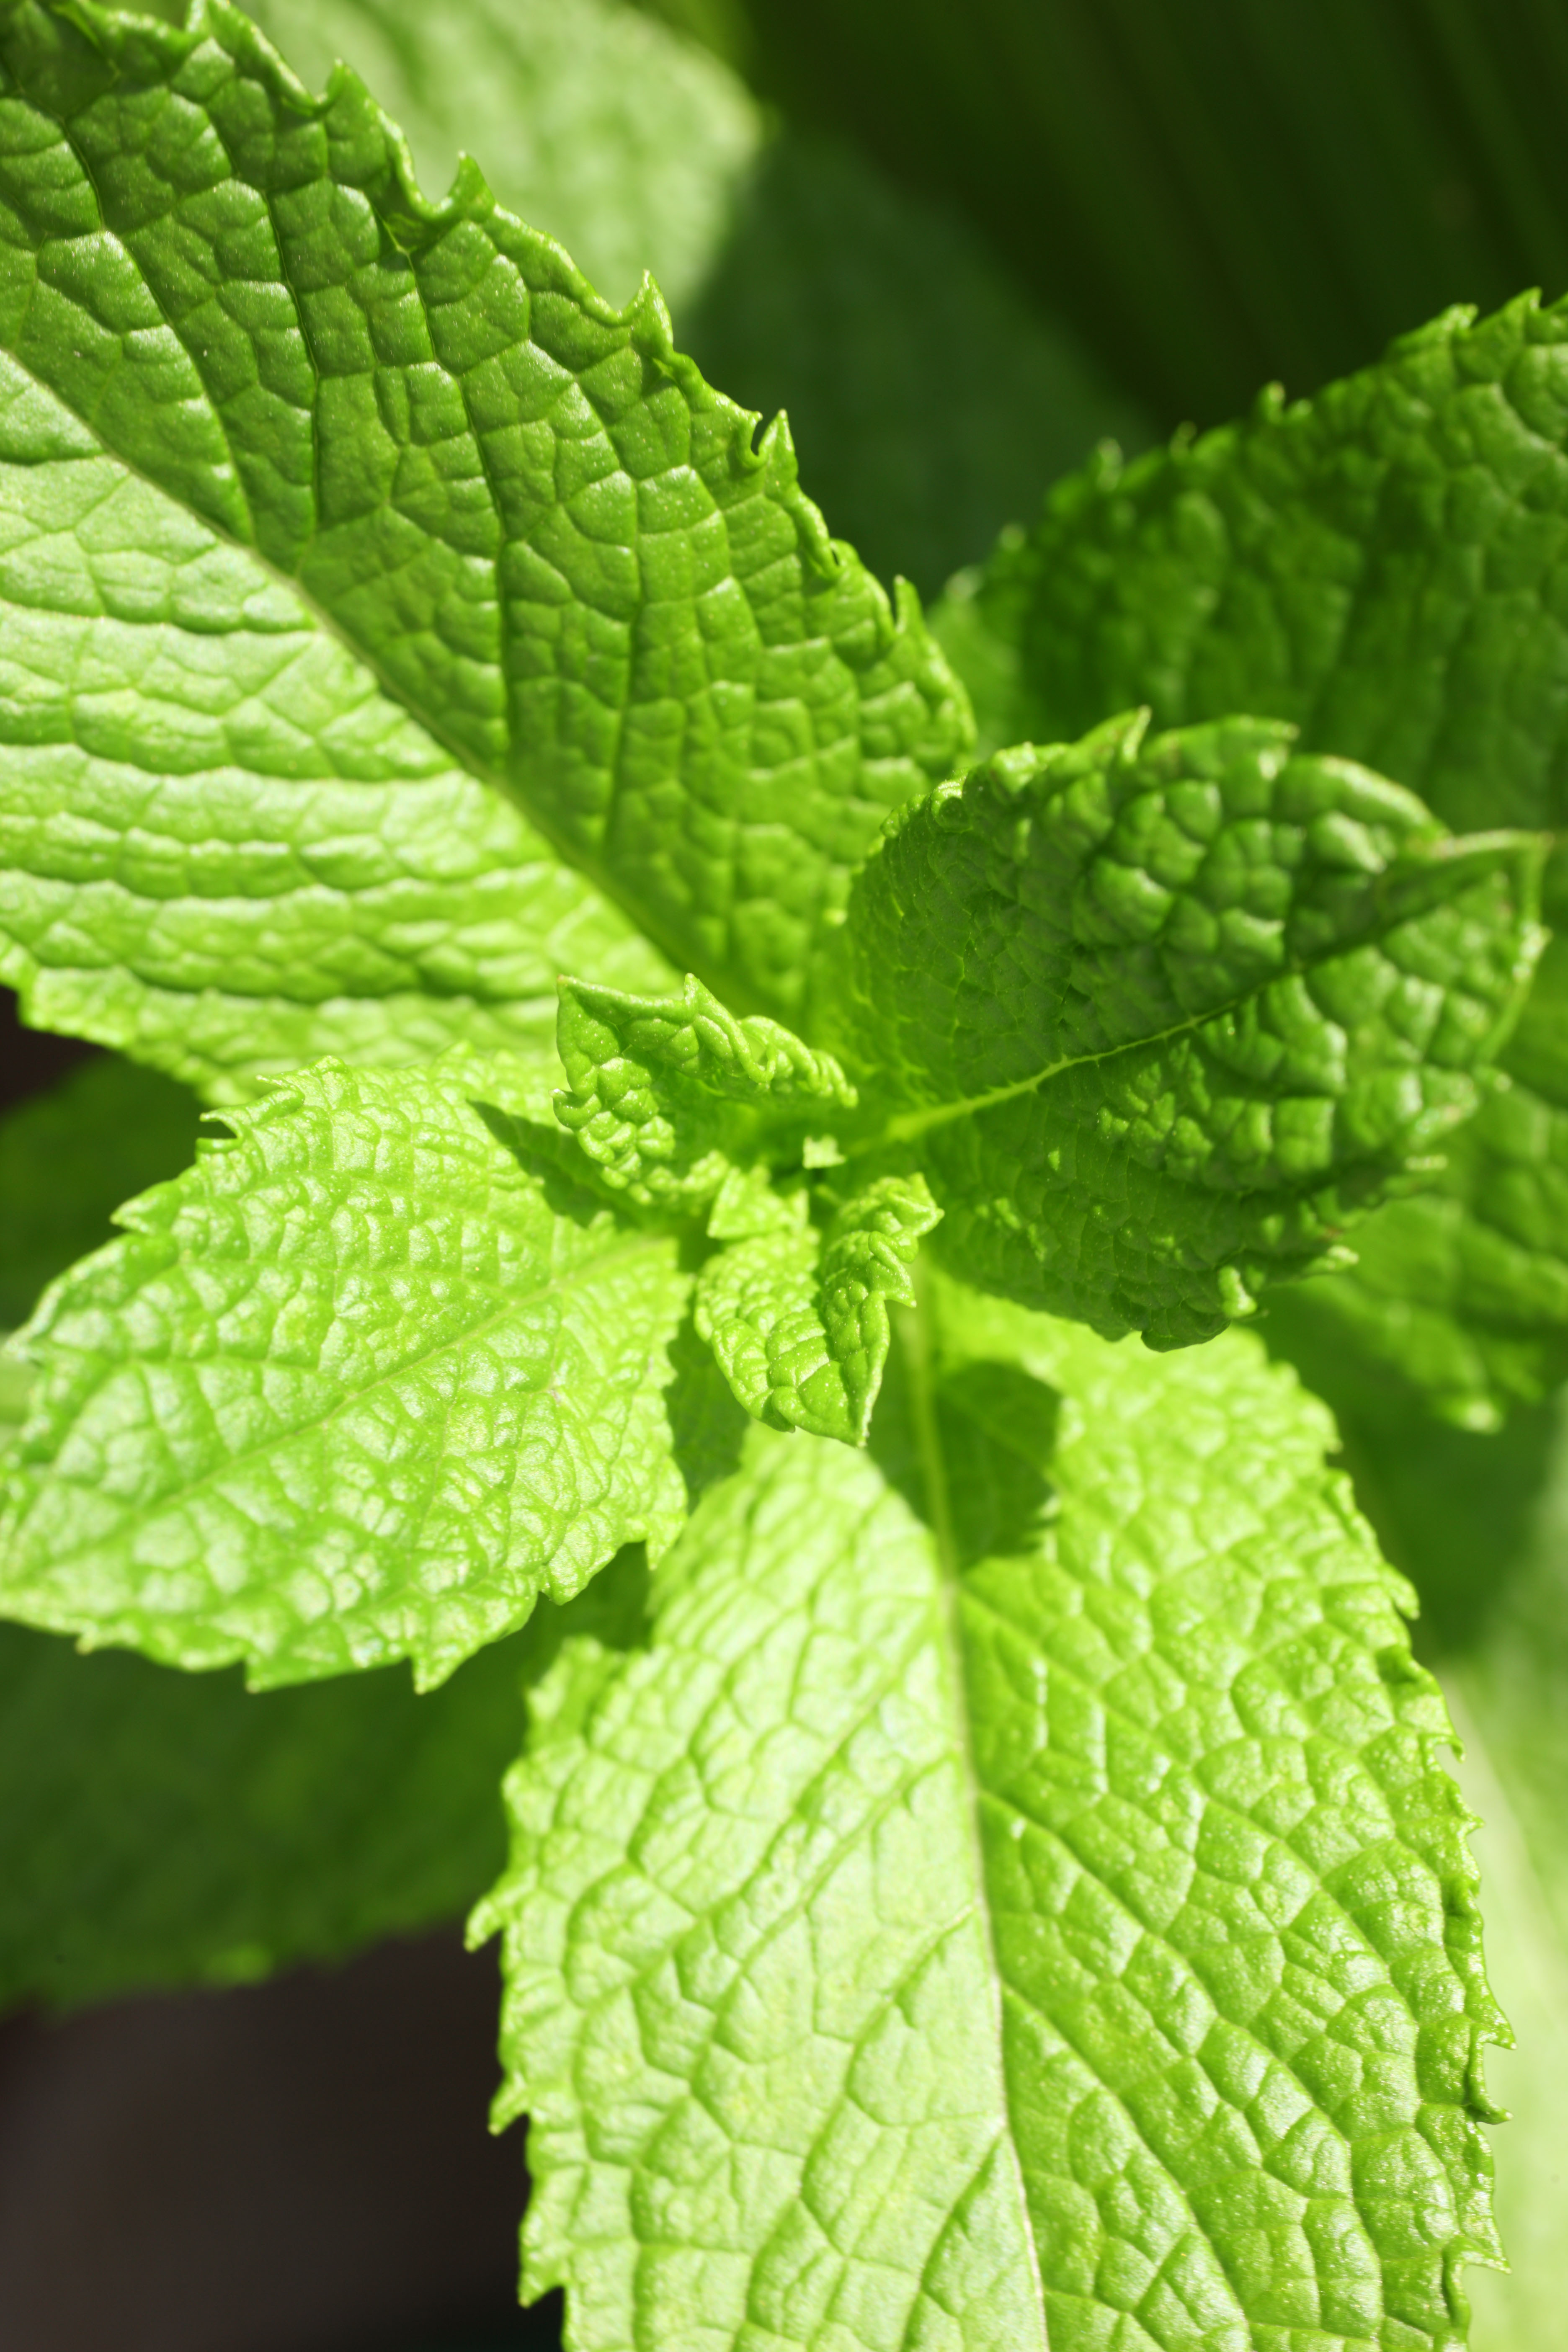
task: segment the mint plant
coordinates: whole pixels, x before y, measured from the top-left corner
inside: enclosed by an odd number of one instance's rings
[[[110,1088],[194,1087],[216,1111],[189,1168],[120,1208],[120,1234],[54,1280],[5,1359],[0,1650],[18,1780],[37,1742],[59,1794],[20,1845],[5,1983],[73,1997],[181,1972],[231,1979],[435,1915],[487,1875],[472,1930],[504,1948],[501,2117],[531,2116],[524,2293],[565,2285],[569,2343],[626,2352],[1462,2345],[1465,2263],[1497,2259],[1481,2052],[1507,2031],[1483,1979],[1469,1819],[1437,1756],[1452,1728],[1405,1623],[1414,1598],[1352,1504],[1328,1412],[1250,1331],[1322,1330],[1474,1427],[1552,1377],[1563,1312],[1538,1270],[1566,1264],[1553,1022],[1558,637],[1549,600],[1563,433],[1562,317],[1524,304],[1481,327],[1451,318],[1317,402],[1068,484],[927,623],[907,583],[887,593],[804,495],[784,419],[763,429],[683,357],[652,281],[618,309],[464,163],[445,201],[423,194],[404,139],[347,67],[316,97],[229,0],[195,0],[179,26],[75,0],[0,0],[1,972],[36,1022],[121,1051]],[[223,1867],[157,1875],[141,1858],[165,1749],[210,1755]],[[48,1978],[50,1885],[97,1872],[101,1935]],[[69,1743],[121,1745],[147,1796],[97,1822]],[[30,1232],[70,1228],[40,1134],[1,1181]],[[353,1747],[397,1754],[373,1821],[318,1802]],[[504,1776],[510,1859],[473,1798]],[[68,1661],[49,1633],[142,1656]]]

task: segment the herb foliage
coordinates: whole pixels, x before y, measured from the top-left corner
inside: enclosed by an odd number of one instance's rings
[[[791,439],[708,386],[648,282],[617,309],[465,162],[440,202],[358,75],[340,66],[316,96],[228,0],[168,26],[76,0],[0,0],[0,968],[34,1020],[129,1055],[76,1080],[66,1132],[222,1114],[185,1170],[100,1217],[157,1169],[119,1150],[29,1192],[52,1108],[0,1150],[24,1238],[13,1286],[79,1247],[5,1357],[0,1789],[44,1757],[49,1822],[14,1829],[0,1982],[68,1998],[179,1976],[229,1979],[438,1914],[501,1869],[494,1793],[503,1764],[511,1855],[473,1918],[506,1952],[502,2114],[531,2116],[526,2288],[565,2284],[572,2343],[630,2352],[1461,2345],[1466,2261],[1496,2259],[1481,2050],[1506,2031],[1483,1979],[1469,1817],[1438,1759],[1449,1721],[1405,1625],[1413,1597],[1353,1504],[1325,1408],[1240,1325],[1321,1346],[1326,1322],[1474,1426],[1560,1370],[1563,1089],[1553,1076],[1559,635],[1548,595],[1567,410],[1559,313],[1444,321],[1314,404],[1071,481],[927,623],[907,583],[886,593],[801,490]],[[98,1939],[50,1928],[88,1872]],[[153,1870],[172,1822],[217,1865]],[[711,146],[721,176],[752,137],[742,109]],[[68,1660],[53,1633],[140,1656]],[[91,1779],[133,1759],[100,1818]]]

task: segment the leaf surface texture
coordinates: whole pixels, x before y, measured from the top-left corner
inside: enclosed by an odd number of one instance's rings
[[[756,1433],[745,1473],[711,1491],[654,1581],[651,1645],[633,1657],[574,1644],[540,1692],[531,1753],[510,1780],[513,1865],[474,1924],[505,1935],[504,2116],[531,2113],[527,2288],[566,2283],[578,2340],[604,2352],[937,2346],[993,2352],[1312,2342],[1344,2351],[1462,2341],[1457,2263],[1489,2247],[1478,2046],[1496,2027],[1480,1979],[1464,1812],[1433,1760],[1445,1717],[1399,1626],[1398,1591],[1322,1456],[1327,1418],[1239,1339],[1163,1360],[951,1292],[933,1346],[917,1344],[876,1455]]]
[[[1160,725],[1258,710],[1299,722],[1305,748],[1365,760],[1411,787],[1454,828],[1558,824],[1568,803],[1568,642],[1556,588],[1557,547],[1568,495],[1568,310],[1523,298],[1487,320],[1456,310],[1394,344],[1384,361],[1290,406],[1267,397],[1249,419],[1121,468],[1101,459],[1052,493],[1038,528],[999,551],[982,597],[997,655],[982,648],[974,675],[1006,676],[991,723],[1006,733],[1075,731],[1133,702],[1150,702]],[[1549,973],[1538,1024],[1521,1024],[1519,1054],[1503,1057],[1514,1099],[1490,1107],[1455,1153],[1441,1197],[1389,1207],[1368,1236],[1364,1289],[1326,1309],[1454,1417],[1484,1425],[1519,1397],[1539,1394],[1568,1360],[1568,1214],[1556,1175],[1568,1090],[1553,1053],[1527,1053],[1525,1037],[1558,1030],[1561,984]]]
[[[1253,1308],[1266,1282],[1342,1262],[1344,1227],[1420,1171],[1447,1130],[1476,1108],[1487,1067],[1507,1037],[1542,941],[1536,918],[1542,843],[1533,835],[1447,835],[1412,795],[1347,762],[1295,755],[1288,726],[1239,719],[1146,739],[1137,713],[1068,746],[1019,746],[900,814],[867,861],[819,967],[817,1019],[862,1088],[866,1128],[921,1151],[945,1218],[942,1244],[960,1270],[1016,1297],[1168,1346],[1202,1339]]]
[[[676,350],[651,286],[622,314],[598,299],[556,245],[500,212],[472,165],[440,205],[415,188],[405,148],[347,68],[313,101],[226,0],[205,0],[184,31],[12,0],[0,16],[1,340],[27,452],[132,474],[138,499],[160,493],[192,521],[180,554],[231,579],[201,593],[247,614],[229,649],[244,665],[251,635],[297,627],[306,599],[352,705],[374,686],[368,724],[422,782],[455,767],[498,788],[687,964],[729,973],[742,996],[787,1006],[814,929],[884,814],[948,769],[968,741],[967,708],[908,594],[894,608],[801,493],[782,424],[752,448],[753,418],[711,392]],[[455,853],[463,886],[531,860],[527,833],[475,847],[472,809]],[[44,865],[70,834],[54,761],[44,788]],[[207,655],[220,702],[236,697],[216,633]],[[522,884],[579,899],[583,885],[544,872]],[[300,992],[339,992],[308,971]]]
[[[662,1396],[687,1287],[671,1239],[622,1229],[608,1209],[563,1169],[568,1148],[550,1126],[532,1145],[519,1065],[462,1056],[435,1066],[384,1076],[324,1064],[232,1115],[234,1140],[205,1145],[194,1170],[121,1212],[129,1231],[52,1289],[21,1344],[39,1367],[6,1486],[0,1596],[11,1615],[194,1667],[243,1659],[258,1686],[412,1657],[421,1682],[437,1681],[469,1653],[523,1622],[540,1593],[565,1601],[626,1540],[667,1538],[685,1507]]]

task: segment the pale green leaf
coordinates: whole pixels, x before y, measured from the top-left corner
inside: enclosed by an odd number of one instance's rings
[[[933,1351],[917,1345],[876,1454],[755,1432],[742,1473],[710,1493],[653,1582],[650,1646],[633,1657],[574,1643],[539,1693],[530,1754],[509,1780],[513,1864],[474,1927],[505,1934],[504,2116],[531,2114],[526,2289],[565,2284],[571,2340],[603,2352],[867,2352],[913,2345],[962,2352],[1215,2352],[1218,2347],[1457,2347],[1463,2339],[1462,2260],[1491,2250],[1479,2054],[1498,2023],[1482,1982],[1466,1815],[1434,1759],[1447,1720],[1430,1680],[1410,1662],[1393,1579],[1322,1456],[1328,1417],[1238,1336],[1169,1359],[950,1293]]]
[[[557,971],[574,961],[635,984],[659,985],[666,967],[587,883],[563,866],[512,806],[461,770],[431,734],[402,711],[295,589],[103,449],[94,435],[9,357],[0,352],[0,719],[7,782],[0,820],[0,977],[19,989],[31,1021],[119,1046],[226,1101],[246,1097],[258,1076],[337,1051],[364,1062],[407,1062],[462,1041],[490,1046],[549,1034]]]
[[[865,1134],[920,1146],[945,1218],[942,1244],[958,1269],[1029,1303],[1081,1316],[1110,1335],[1135,1328],[1159,1346],[1200,1339],[1253,1309],[1266,1283],[1344,1261],[1344,1229],[1396,1187],[1434,1171],[1433,1150],[1470,1111],[1517,1012],[1543,937],[1536,919],[1542,843],[1531,835],[1449,837],[1413,796],[1346,761],[1295,755],[1288,726],[1240,719],[1146,739],[1138,717],[1109,722],[1077,746],[1019,746],[895,817],[863,868],[818,972],[817,1023],[860,1085]]]
[[[790,1005],[809,940],[885,813],[946,772],[968,741],[967,709],[908,593],[890,604],[803,495],[782,421],[752,446],[755,419],[710,390],[675,346],[651,285],[623,313],[599,299],[557,245],[501,212],[471,163],[439,205],[416,190],[405,145],[347,68],[314,100],[226,0],[196,0],[185,30],[40,0],[5,0],[0,19],[0,326],[26,452],[62,469],[26,529],[51,534],[100,480],[142,503],[112,522],[92,596],[143,617],[190,610],[200,655],[180,663],[153,715],[177,754],[150,760],[154,773],[228,771],[257,732],[263,773],[276,762],[265,690],[308,614],[301,677],[280,690],[305,719],[284,773],[416,783],[420,815],[463,885],[457,909],[416,904],[384,988],[506,1003],[560,950],[552,922],[478,924],[473,888],[563,893],[562,921],[599,902],[536,857],[511,799],[652,935],[754,1000]],[[77,772],[101,750],[136,770],[122,706],[142,724],[146,656],[110,666],[106,709],[68,708],[51,720],[27,874],[78,857]],[[16,625],[53,629],[51,574],[23,553]],[[330,954],[254,992],[351,997]],[[339,883],[364,862],[338,815],[316,854]],[[465,795],[476,779],[500,789],[481,803],[496,835],[476,854],[477,816],[425,804]],[[354,961],[381,950],[382,915],[348,910]],[[162,887],[193,863],[175,819]],[[42,961],[29,884],[17,951]],[[243,772],[223,790],[249,841]],[[240,711],[220,755],[206,713]],[[34,1016],[64,1019],[68,1000],[47,998]],[[24,714],[9,740],[36,751]]]
[[[791,1139],[798,1160],[805,1123],[820,1124],[853,1106],[856,1097],[832,1056],[816,1053],[765,1015],[739,1018],[689,974],[679,997],[638,997],[579,980],[563,980],[556,1044],[572,1087],[555,1097],[555,1112],[606,1183],[641,1203],[699,1206],[714,1196],[730,1170],[743,1170]]]
[[[803,1221],[742,1236],[708,1260],[699,1276],[694,1302],[696,1330],[710,1343],[733,1392],[751,1415],[772,1424],[862,1445],[866,1441],[890,1342],[889,1305],[913,1305],[912,1266],[921,1240],[941,1218],[923,1180],[889,1175],[852,1192],[819,1233]]]
[[[11,1617],[194,1667],[243,1659],[258,1687],[412,1657],[421,1684],[437,1682],[469,1653],[523,1622],[539,1594],[565,1601],[627,1539],[665,1540],[685,1507],[662,1393],[688,1285],[669,1238],[628,1231],[568,1170],[565,1140],[516,1115],[544,1104],[524,1065],[459,1056],[403,1074],[357,1073],[330,1063],[274,1087],[257,1107],[230,1114],[235,1139],[205,1145],[195,1169],[121,1212],[128,1232],[52,1287],[21,1344],[39,1366],[0,1518],[0,1604]]]

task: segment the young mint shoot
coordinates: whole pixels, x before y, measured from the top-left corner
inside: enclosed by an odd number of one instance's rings
[[[932,632],[907,583],[885,592],[802,491],[784,420],[762,427],[682,356],[653,280],[616,309],[467,161],[439,202],[354,71],[310,90],[230,0],[195,0],[178,26],[81,0],[0,0],[0,971],[35,1024],[119,1049],[178,1131],[177,1080],[214,1108],[193,1159],[52,1283],[0,1361],[0,1607],[13,1721],[58,1724],[59,1636],[124,1652],[89,1712],[146,1768],[180,1739],[214,1759],[208,1810],[247,1855],[268,1757],[302,1790],[417,1717],[376,1831],[300,1799],[299,1868],[154,1874],[106,1801],[101,1932],[55,1990],[247,1973],[467,1901],[500,1859],[469,1795],[504,1777],[511,1855],[472,1921],[504,1949],[501,2117],[530,2116],[524,2292],[563,2285],[575,2352],[1436,2352],[1466,2342],[1465,2263],[1496,2260],[1482,2049],[1507,2032],[1485,1984],[1468,1818],[1438,1758],[1451,1727],[1405,1626],[1413,1598],[1353,1506],[1328,1412],[1245,1326],[1330,1328],[1472,1426],[1542,1387],[1568,1330],[1557,863],[1560,638],[1510,635],[1567,500],[1568,316],[1522,304],[1482,326],[1451,318],[1317,402],[1066,484]],[[59,1801],[70,1834],[31,1838],[0,1983],[46,1990],[50,1891],[93,1850],[92,1809]],[[208,1674],[174,1723],[149,1662]]]

